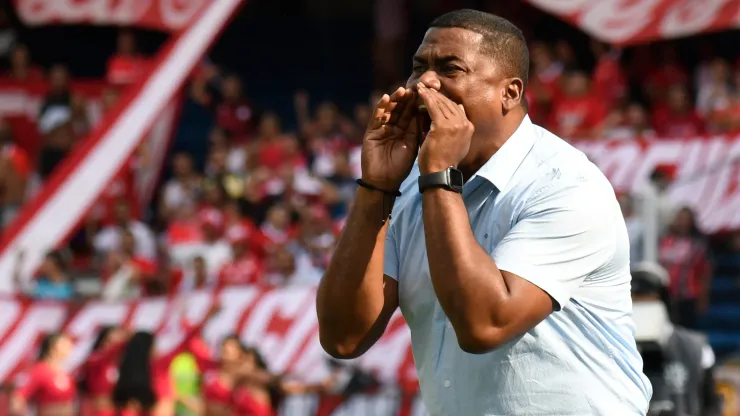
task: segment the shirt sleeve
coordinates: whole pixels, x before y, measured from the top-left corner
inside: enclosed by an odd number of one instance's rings
[[[612,259],[619,244],[619,227],[626,236],[624,223],[611,187],[604,181],[579,177],[574,179],[572,184],[563,186],[557,179],[532,195],[526,203],[517,222],[493,251],[492,256],[498,268],[517,275],[531,282],[549,294],[558,304],[557,311],[565,306],[587,276],[604,267]]]
[[[385,241],[384,256],[384,274],[392,278],[397,281],[399,273],[399,262],[398,247],[395,235],[395,228],[392,221],[388,228]]]

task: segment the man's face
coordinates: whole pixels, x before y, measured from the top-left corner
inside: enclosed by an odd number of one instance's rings
[[[413,71],[407,82],[407,88],[415,90],[418,83],[422,82],[429,88],[437,90],[454,102],[463,105],[467,116],[475,127],[469,154],[461,164],[467,164],[474,160],[483,138],[489,137],[495,133],[504,113],[502,98],[507,92],[508,81],[504,77],[491,56],[483,46],[483,35],[461,28],[431,28],[426,34],[413,59]],[[421,132],[428,132],[430,120],[425,111],[419,114]]]
[[[130,219],[130,211],[127,203],[119,202],[115,207],[115,217],[119,223],[127,223]]]

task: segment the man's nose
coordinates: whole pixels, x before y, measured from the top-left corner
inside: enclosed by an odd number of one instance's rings
[[[426,87],[440,92],[441,87],[441,83],[437,75],[434,71],[427,71],[419,78],[419,82],[420,82]]]

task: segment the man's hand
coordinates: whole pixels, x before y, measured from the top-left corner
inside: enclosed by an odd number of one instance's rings
[[[430,173],[444,170],[451,166],[456,167],[468,153],[474,129],[473,124],[467,119],[463,105],[455,103],[437,91],[427,87],[422,83],[418,83],[418,92],[426,107],[431,119],[430,129],[421,148],[419,156],[419,165],[421,173]]]
[[[363,181],[385,191],[397,191],[411,170],[418,151],[418,131],[415,120],[417,114],[415,94],[412,90],[400,87],[391,95],[383,95],[376,107],[367,128],[364,138],[361,158],[362,176]]]

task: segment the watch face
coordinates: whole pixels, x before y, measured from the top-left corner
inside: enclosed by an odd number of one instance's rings
[[[450,185],[454,188],[462,190],[464,182],[463,176],[462,172],[451,167],[448,171],[450,181]]]

